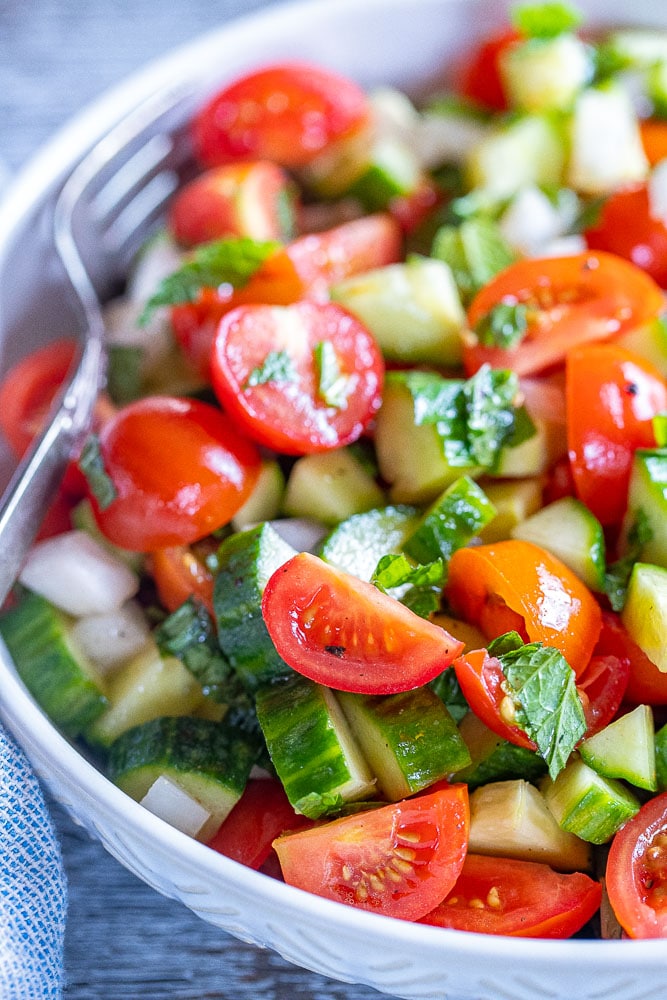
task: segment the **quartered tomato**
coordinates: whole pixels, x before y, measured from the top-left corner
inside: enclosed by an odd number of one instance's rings
[[[656,446],[652,417],[667,409],[667,384],[661,374],[648,362],[614,344],[580,346],[569,353],[566,364],[567,435],[572,474],[577,495],[604,525],[618,524],[626,510],[628,487],[634,451],[638,448]]]
[[[264,593],[261,609],[265,623],[278,652],[287,663],[304,676],[335,689],[370,694],[389,694],[412,689],[426,683],[444,670],[462,651],[463,645],[444,629],[420,617],[392,597],[383,593],[371,584],[327,564],[317,557],[305,552],[292,557],[270,577]]]
[[[213,601],[214,578],[203,559],[188,545],[157,549],[151,554],[150,569],[161,604],[171,613],[177,610],[188,598],[193,597],[200,601],[213,616]]]
[[[603,616],[603,627],[600,638],[600,644],[604,643],[605,651],[616,655],[628,663],[628,677],[624,696],[626,701],[631,704],[667,705],[667,675],[656,666],[630,636],[619,616],[610,612],[605,612]]]
[[[396,803],[362,812],[277,839],[274,843],[286,882],[326,898],[374,912],[407,920],[416,920],[432,910],[450,890],[459,875],[466,854],[469,822],[467,786],[454,785]]]
[[[615,836],[610,848],[606,871],[606,886],[610,902],[617,919],[627,934],[633,938],[667,938],[667,791],[647,801],[635,816],[626,823]]]
[[[508,105],[501,74],[500,65],[502,54],[522,37],[515,30],[507,30],[482,42],[466,61],[466,65],[459,86],[460,90],[465,97],[491,110],[500,111],[507,110]]]
[[[593,251],[571,257],[521,260],[503,270],[477,293],[468,310],[468,322],[473,334],[464,345],[463,358],[467,374],[471,375],[487,362],[497,368],[510,368],[520,375],[535,373],[562,363],[570,350],[578,344],[608,339],[659,315],[663,307],[663,295],[658,285],[637,266],[612,254]],[[479,323],[498,305],[525,306],[526,331],[521,341],[514,347],[488,346],[480,342],[474,332]]]
[[[289,62],[264,68],[240,78],[220,90],[194,118],[193,133],[196,153],[202,164],[211,165],[247,159],[266,159],[287,167],[300,167],[310,162],[334,142],[354,132],[365,124],[369,115],[368,98],[353,81],[322,67],[300,62]]]
[[[115,495],[102,503],[91,486],[90,497],[97,522],[105,536],[118,545],[135,551],[148,551],[190,543],[207,535],[229,521],[249,496],[259,474],[260,462],[255,446],[232,429],[226,416],[213,406],[194,400],[163,396],[144,398],[121,409],[101,430],[99,440],[103,485]]]
[[[566,874],[558,873],[543,863],[468,854],[455,886],[436,908],[419,921],[426,924],[480,933],[539,938],[567,938],[580,929],[599,909],[601,898],[601,884],[580,872]]]
[[[336,304],[304,302],[287,307],[253,306],[240,307],[223,316],[215,335],[211,363],[213,388],[222,405],[244,431],[257,442],[283,453],[302,454],[336,448],[357,440],[380,407],[384,370],[383,359],[377,343],[362,323]]]
[[[509,714],[504,711],[506,695],[504,689],[504,676],[500,662],[496,657],[490,655],[486,649],[471,650],[454,660],[454,667],[459,684],[465,698],[477,717],[493,732],[515,745],[536,751],[538,747],[521,728],[509,721]]]
[[[607,251],[632,262],[641,268],[663,288],[667,288],[667,227],[663,221],[651,216],[648,192],[646,183],[617,190],[604,201],[597,224],[585,233],[587,244],[591,249]]]
[[[559,650],[578,676],[590,660],[599,635],[601,626],[601,611],[592,594],[568,567],[545,550],[531,543],[519,539],[459,549],[450,558],[446,594],[455,614],[478,626],[489,640],[511,630],[517,631],[525,641],[540,641]]]

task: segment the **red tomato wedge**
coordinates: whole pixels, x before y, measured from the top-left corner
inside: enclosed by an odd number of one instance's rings
[[[467,849],[469,818],[467,785],[453,785],[396,803],[362,812],[277,839],[274,843],[285,882],[326,898],[374,912],[407,920],[416,920],[430,912],[452,887],[459,875]]]
[[[520,375],[529,375],[562,363],[570,350],[578,344],[608,339],[659,315],[663,308],[663,294],[655,281],[634,264],[605,252],[590,252],[570,257],[521,260],[504,269],[477,293],[468,310],[468,322],[471,330],[497,306],[524,304],[527,308],[527,332],[519,344],[511,348],[483,345],[474,334],[464,346],[464,367],[470,376],[486,363],[497,368],[510,368]]]
[[[623,699],[630,704],[667,705],[667,675],[657,667],[634,641],[626,630],[620,617],[612,612],[605,612],[603,616],[603,628],[600,638],[600,646],[607,653],[613,653],[627,664],[628,677]]]
[[[364,126],[369,116],[368,100],[362,89],[349,79],[322,67],[303,62],[288,62],[270,66],[244,76],[224,87],[201,109],[194,119],[193,132],[196,155],[207,166],[248,159],[266,159],[286,167],[300,167],[310,162],[334,142]]]
[[[584,710],[587,724],[587,737],[601,730],[612,721],[625,698],[630,676],[631,660],[628,649],[621,640],[624,629],[619,617],[611,612],[603,611],[601,631],[593,655],[578,680],[578,689]]]
[[[503,704],[505,697],[503,671],[499,660],[484,649],[470,651],[455,660],[454,667],[459,684],[466,700],[477,717],[493,732],[515,745],[536,751],[537,746],[520,727],[505,720],[503,716]]]
[[[436,926],[480,933],[539,938],[567,938],[580,929],[598,910],[601,900],[601,884],[581,872],[568,874],[558,873],[541,863],[468,854],[457,882],[446,898],[419,922]]]
[[[656,446],[652,417],[667,409],[667,384],[658,370],[636,355],[614,344],[583,345],[569,353],[566,364],[566,392],[568,449],[576,494],[604,525],[619,524],[627,505],[627,495],[633,457],[637,448]]]
[[[605,200],[596,225],[585,232],[586,242],[591,249],[607,251],[634,263],[649,275],[662,288],[667,287],[667,227],[662,220],[654,218],[651,214],[647,186],[643,184],[616,191]]]
[[[277,570],[269,580],[263,595],[262,612],[269,633],[279,654],[296,671],[317,682],[339,690],[368,694],[389,694],[413,689],[426,683],[443,671],[462,651],[463,645],[442,628],[422,618],[372,585],[333,567],[310,553],[299,553]]]
[[[221,404],[243,430],[257,442],[284,453],[303,454],[336,448],[357,440],[365,430],[380,406],[384,372],[383,358],[375,340],[362,323],[336,304],[302,302],[288,307],[250,306],[239,308],[223,316],[215,336],[211,364],[213,387]]]
[[[104,535],[119,546],[136,551],[149,551],[187,544],[202,538],[229,521],[249,496],[259,474],[260,460],[254,445],[235,431],[224,414],[211,405],[192,400],[164,396],[145,398],[126,406],[105,424],[99,435],[99,447],[104,470],[116,495],[107,505],[100,504],[92,488],[90,497],[96,519]]]
[[[646,802],[637,814],[624,825],[614,838],[609,853],[606,871],[606,886],[610,903],[619,922],[631,938],[667,938],[667,791]]]
[[[545,550],[531,543],[520,540],[510,540],[497,543],[459,549],[453,555],[449,563],[446,594],[455,614],[478,626],[489,640],[511,629],[518,631],[525,641],[538,641],[559,649],[576,674],[580,675],[590,660],[601,630],[601,611],[593,595],[568,567]]]

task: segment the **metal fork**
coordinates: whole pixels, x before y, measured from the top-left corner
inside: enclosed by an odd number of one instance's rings
[[[119,288],[134,253],[149,234],[192,161],[183,123],[194,106],[195,86],[191,82],[154,93],[114,126],[85,156],[66,180],[54,206],[53,241],[76,300],[83,330],[81,352],[50,420],[17,467],[0,501],[0,605],[4,601],[19,573],[45,513],[72,456],[76,454],[90,427],[96,400],[105,380],[106,363],[104,322],[101,303],[113,287]]]

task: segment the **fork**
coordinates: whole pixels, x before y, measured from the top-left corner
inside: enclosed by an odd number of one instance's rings
[[[195,86],[190,82],[154,93],[123,118],[88,152],[65,181],[54,206],[53,239],[81,317],[83,335],[80,354],[57,401],[50,420],[17,467],[0,501],[0,606],[11,589],[70,459],[76,455],[91,425],[97,396],[105,381],[106,366],[105,337],[102,301],[114,285],[119,288],[134,254],[152,230],[192,161],[184,124],[187,106],[194,107]]]

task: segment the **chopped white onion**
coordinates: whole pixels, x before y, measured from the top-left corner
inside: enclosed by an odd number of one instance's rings
[[[72,628],[74,638],[87,656],[102,673],[107,674],[138,653],[148,642],[151,634],[147,620],[141,608],[134,602],[130,601],[119,609],[101,614],[89,615],[79,619]]]
[[[567,183],[578,191],[592,195],[604,195],[624,183],[644,180],[648,171],[648,163],[642,146],[637,115],[628,94],[620,86],[603,88],[586,88],[576,101],[572,125],[571,152],[568,167]]]
[[[562,219],[557,207],[547,195],[537,187],[531,185],[523,188],[518,192],[500,218],[499,227],[504,238],[514,249],[527,256],[537,255],[540,251],[541,247],[562,233]]]
[[[650,216],[657,221],[667,225],[667,159],[664,159],[656,164],[651,173],[648,180],[648,190],[649,212]]]
[[[282,539],[298,552],[305,551],[314,552],[327,533],[329,529],[320,522],[304,518],[285,518],[270,521],[271,526]]]
[[[151,786],[141,801],[142,805],[155,815],[186,834],[194,838],[201,834],[204,827],[211,819],[211,815],[202,804],[192,797],[179,785],[164,775],[160,775]]]
[[[183,262],[184,254],[166,231],[162,231],[151,238],[137,256],[133,269],[128,279],[127,290],[128,297],[142,306],[155,292],[161,280],[177,270]]]
[[[571,234],[558,237],[544,244],[540,249],[540,256],[546,257],[573,256],[585,252],[587,248],[585,237],[579,234]]]
[[[30,551],[19,577],[20,582],[72,616],[79,617],[117,610],[138,592],[139,578],[128,566],[84,531],[75,530],[58,535],[35,544]]]

